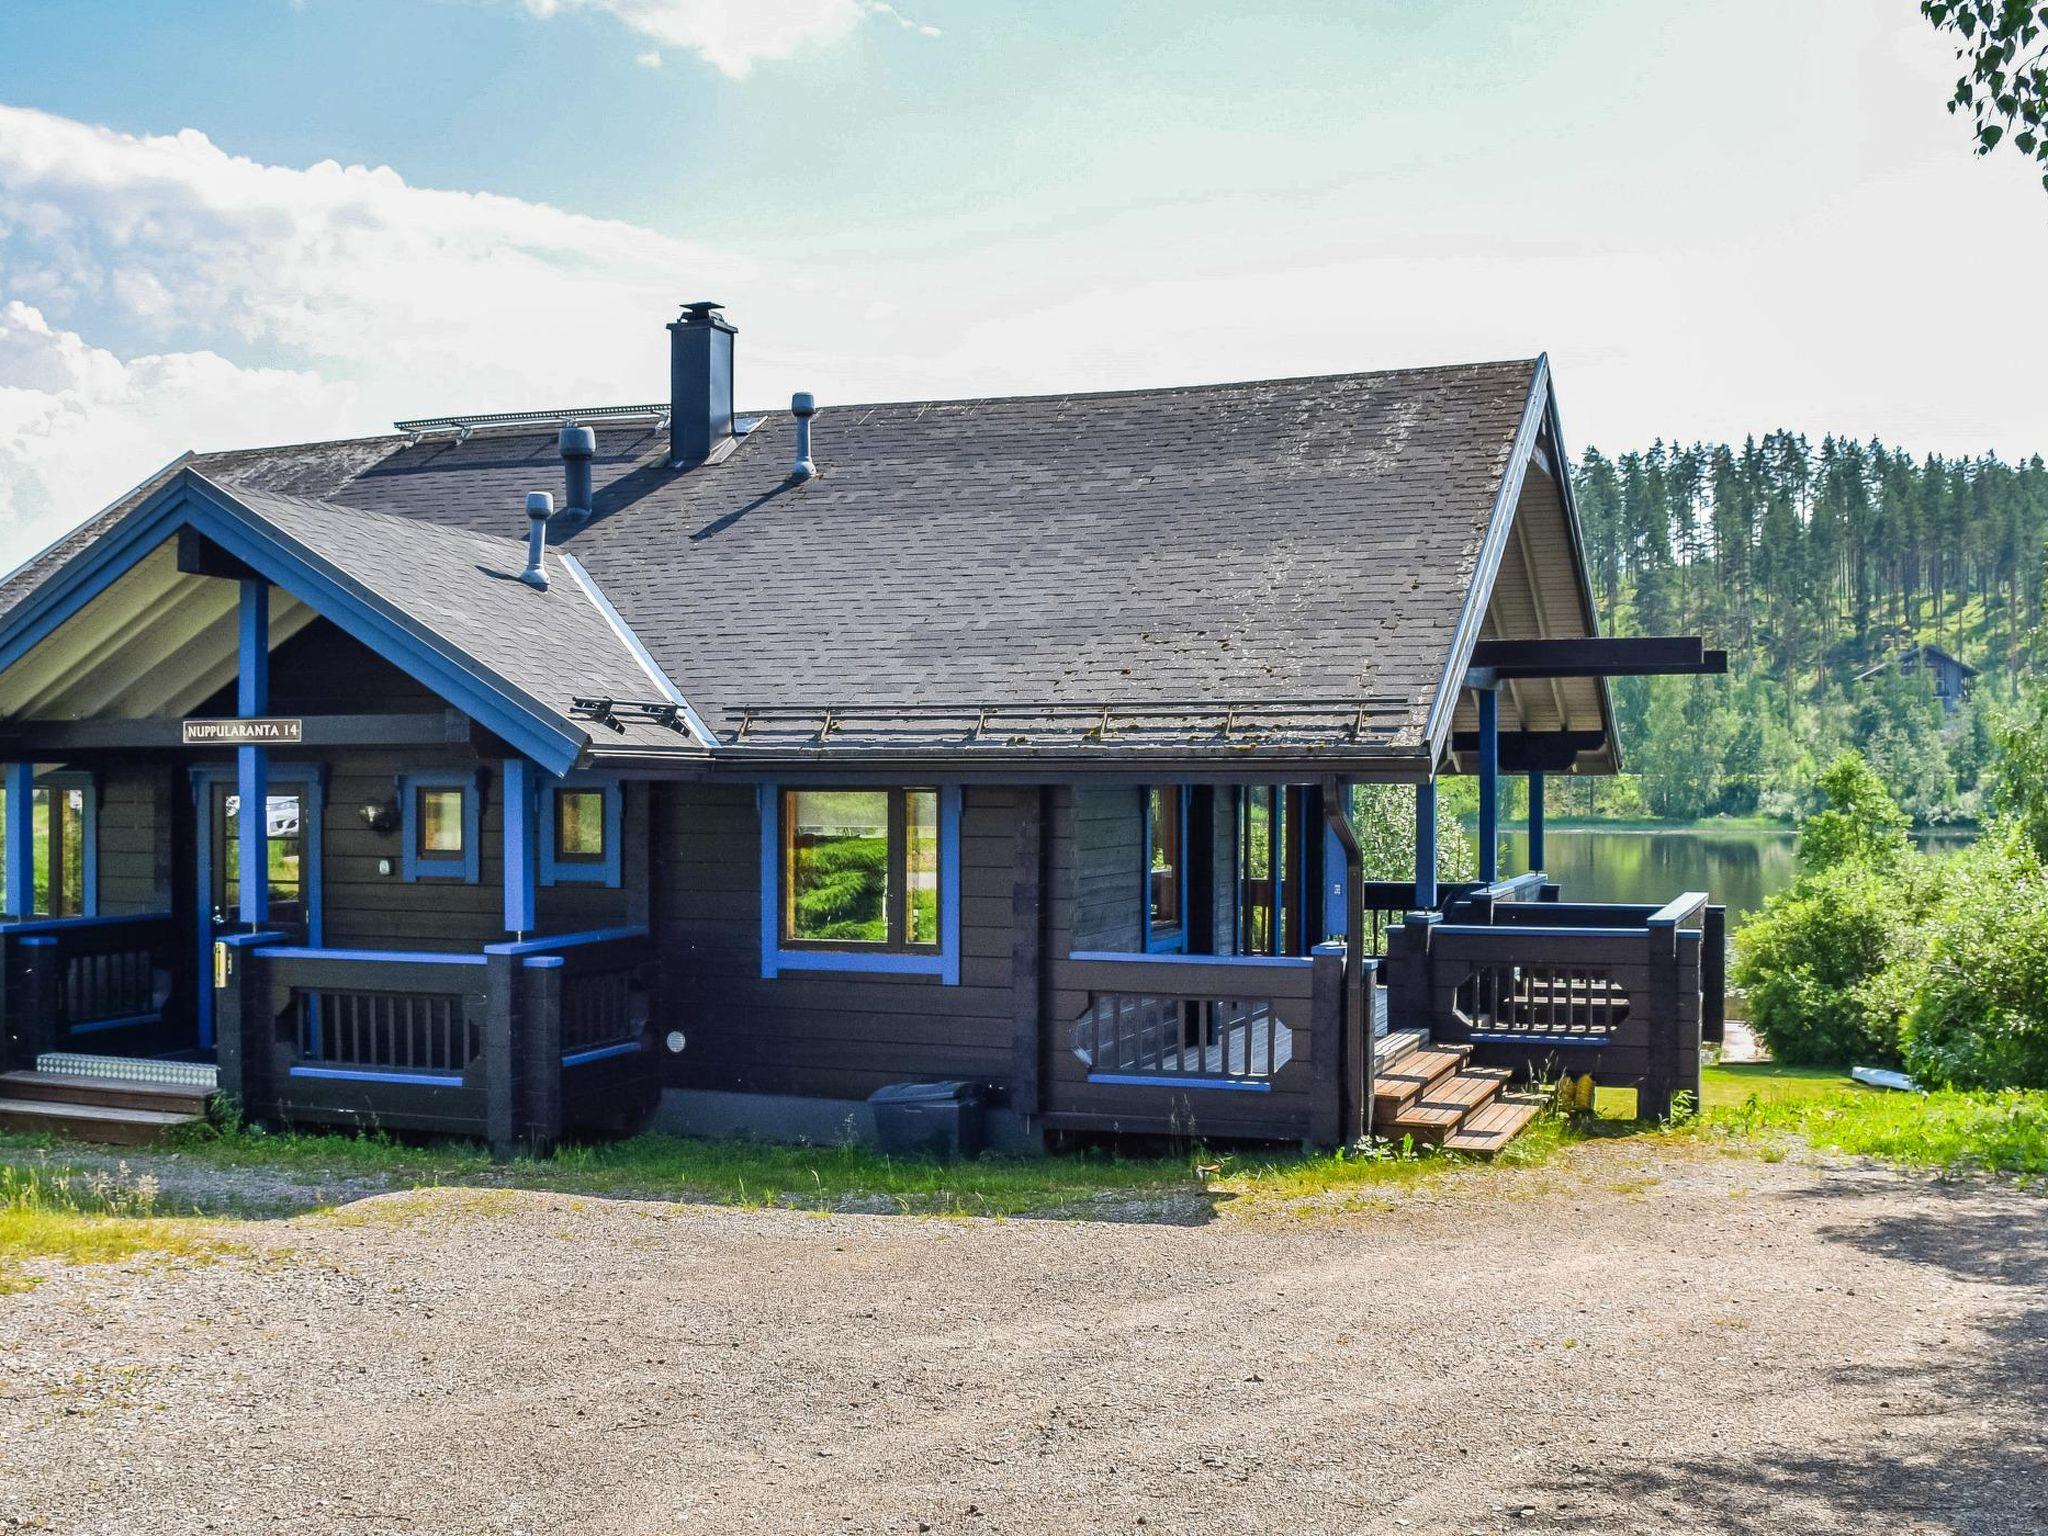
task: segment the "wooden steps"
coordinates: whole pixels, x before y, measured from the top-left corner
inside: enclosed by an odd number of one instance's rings
[[[1440,1143],[1445,1149],[1482,1157],[1490,1157],[1502,1149],[1529,1124],[1542,1109],[1545,1102],[1540,1095],[1525,1093],[1503,1093],[1466,1118],[1460,1126]]]
[[[135,1145],[158,1141],[176,1128],[197,1122],[204,1116],[207,1090],[194,1086],[34,1071],[0,1073],[0,1128],[18,1132],[52,1134],[96,1142]]]
[[[1504,1092],[1512,1076],[1506,1069],[1469,1066],[1470,1045],[1437,1043],[1413,1030],[1383,1039],[1374,1086],[1374,1127],[1376,1134],[1395,1142],[1405,1141],[1490,1157],[1522,1130],[1541,1109],[1540,1097]]]
[[[1469,1046],[1446,1047],[1432,1044],[1418,1045],[1378,1074],[1374,1083],[1374,1114],[1376,1122],[1396,1118],[1437,1082],[1462,1068],[1470,1053]]]

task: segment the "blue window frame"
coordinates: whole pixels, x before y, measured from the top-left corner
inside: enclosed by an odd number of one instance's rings
[[[1154,786],[1139,790],[1139,809],[1144,831],[1140,895],[1145,950],[1155,953],[1180,953],[1186,950],[1188,881],[1188,791],[1186,786]]]
[[[542,884],[589,883],[618,888],[621,883],[622,789],[617,781],[572,774],[568,779],[548,782],[541,795],[538,875]]]
[[[937,945],[923,946],[905,942],[900,931],[907,917],[889,918],[890,939],[879,943],[849,941],[843,948],[828,941],[784,942],[787,792],[804,790],[807,786],[770,783],[758,785],[761,975],[770,980],[782,972],[806,971],[937,976],[946,985],[958,984],[960,977],[960,848],[961,792],[958,785],[938,785]],[[901,801],[905,786],[828,786],[858,796],[863,790]],[[892,864],[900,868],[904,861],[891,850]],[[900,821],[903,813],[892,810],[892,818]]]
[[[449,771],[412,773],[401,776],[399,783],[402,835],[402,876],[407,881],[447,879],[475,883],[480,879],[481,828],[479,783],[474,772]]]

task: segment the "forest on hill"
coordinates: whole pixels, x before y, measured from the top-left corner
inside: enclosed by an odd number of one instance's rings
[[[1628,772],[1617,779],[1577,781],[1557,795],[1559,813],[1685,819],[1719,816],[1793,818],[1815,807],[1819,774],[1846,748],[1861,751],[1915,822],[1931,825],[1976,819],[1983,801],[1994,718],[2048,662],[2041,626],[2048,547],[2048,470],[2039,454],[2015,465],[1995,457],[1920,457],[1882,443],[1777,432],[1737,444],[1664,444],[1612,458],[1589,447],[1572,474],[1603,631],[1614,635],[1698,633],[1730,654],[1728,678],[1617,679],[1613,690]],[[1917,644],[1938,646],[1978,670],[1968,700],[1944,710],[1929,670],[1897,667],[1899,653]]]

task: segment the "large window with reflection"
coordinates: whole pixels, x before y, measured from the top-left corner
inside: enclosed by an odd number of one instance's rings
[[[940,946],[941,880],[939,792],[934,788],[787,789],[780,798],[780,942],[785,947],[935,953]]]

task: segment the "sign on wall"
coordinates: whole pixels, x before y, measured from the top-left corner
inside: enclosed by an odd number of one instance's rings
[[[300,718],[254,717],[231,719],[187,719],[182,722],[182,742],[187,746],[232,745],[293,745],[302,743],[302,722]]]

